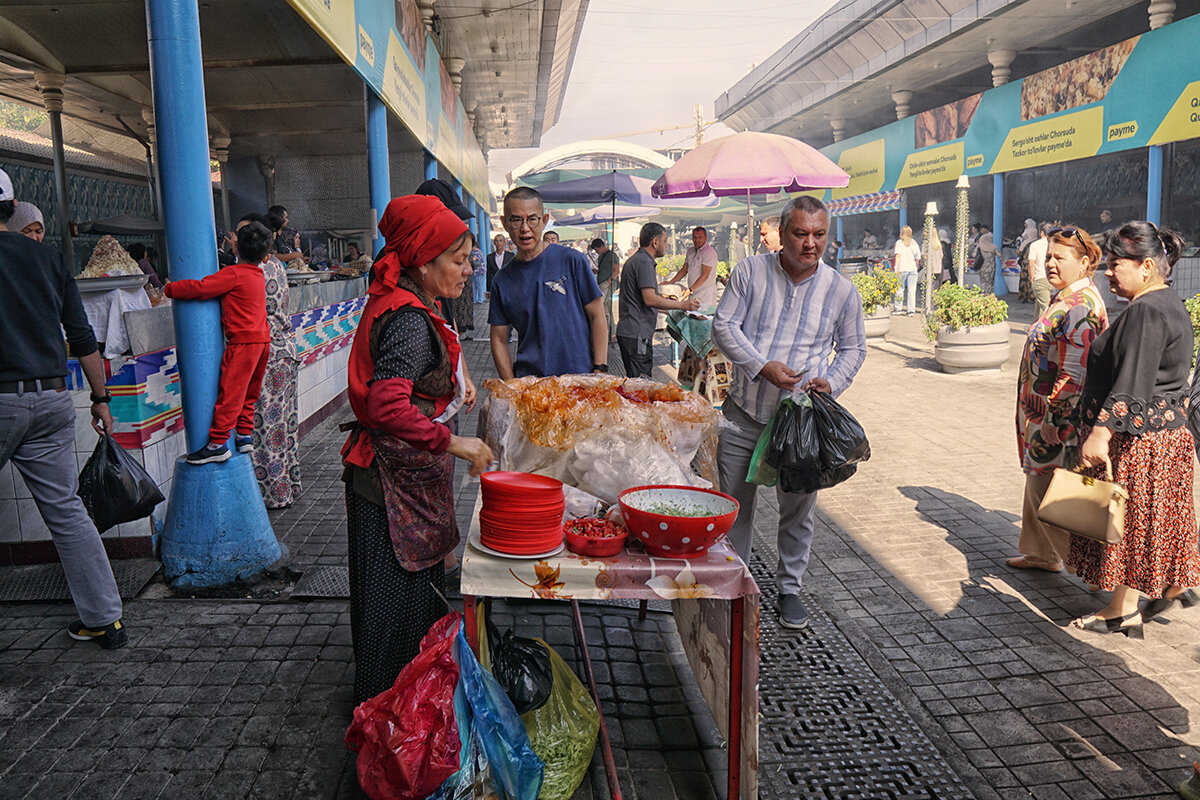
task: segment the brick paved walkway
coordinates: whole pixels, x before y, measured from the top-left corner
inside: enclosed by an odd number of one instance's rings
[[[988,375],[948,376],[936,371],[915,319],[898,319],[886,343],[871,345],[865,367],[844,400],[872,437],[873,457],[850,482],[822,494],[813,560],[805,587],[815,617],[811,631],[781,633],[773,619],[773,497],[767,491],[752,567],[762,587],[762,798],[1169,798],[1199,749],[1189,721],[1200,699],[1200,612],[1149,625],[1144,643],[1072,632],[1064,622],[1103,603],[1070,577],[1012,571],[1002,561],[1015,552],[1021,484],[1012,432],[1015,368]],[[131,646],[112,653],[72,642],[62,633],[72,609],[63,603],[6,604],[0,616],[0,798],[357,798],[352,757],[340,742],[351,710],[348,604],[344,599],[274,599],[177,600],[155,584],[127,606]],[[632,609],[589,605],[585,617],[626,798],[706,800],[724,792],[724,758],[711,720],[696,694],[669,614],[654,612],[641,624]],[[290,546],[295,571],[345,566],[344,507],[336,454],[343,411],[302,442],[305,493],[295,507],[272,515],[277,534]],[[564,609],[550,604],[498,603],[496,621],[550,641],[570,661],[573,656]],[[467,344],[468,363],[478,378],[491,373],[486,343]],[[606,797],[602,770],[594,768],[576,797]],[[459,472],[459,516],[469,513],[476,485]]]

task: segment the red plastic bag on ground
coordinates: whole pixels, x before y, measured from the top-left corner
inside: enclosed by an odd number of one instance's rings
[[[419,654],[402,670],[393,687],[357,706],[345,737],[345,744],[358,754],[357,772],[360,789],[373,800],[424,800],[460,767],[460,740],[453,699],[459,679],[459,668],[452,653],[461,615],[452,612],[435,623],[422,641]]]

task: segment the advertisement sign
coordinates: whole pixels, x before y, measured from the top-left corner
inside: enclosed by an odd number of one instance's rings
[[[380,96],[388,108],[463,185],[466,192],[485,201],[489,194],[483,157],[472,132],[467,127],[458,93],[450,79],[433,39],[426,32],[416,0],[287,0],[308,23]]]
[[[1049,165],[1108,153],[1200,137],[1200,60],[1182,57],[1200,36],[1200,16],[1193,16],[996,88],[956,101],[823,148],[822,152],[851,173],[851,187],[827,193],[832,200],[875,192],[953,181],[962,173],[972,177]]]

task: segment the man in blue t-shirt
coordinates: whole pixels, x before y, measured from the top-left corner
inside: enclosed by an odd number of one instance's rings
[[[505,196],[503,204],[503,225],[516,247],[516,257],[497,274],[492,283],[489,318],[492,355],[500,378],[607,372],[608,330],[603,310],[602,296],[586,256],[569,248],[543,242],[542,231],[548,221],[540,194],[528,187],[516,187]],[[515,364],[508,346],[511,326],[516,328],[518,336]]]

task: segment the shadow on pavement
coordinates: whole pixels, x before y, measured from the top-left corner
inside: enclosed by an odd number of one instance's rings
[[[942,650],[938,686],[946,700],[974,699],[975,703],[926,702],[935,716],[958,717],[967,723],[951,733],[986,777],[1012,775],[1021,787],[1053,782],[1070,797],[1170,797],[1200,751],[1182,739],[1190,733],[1189,714],[1163,686],[1135,671],[1136,667],[1175,655],[1168,647],[1154,644],[1154,625],[1147,625],[1147,641],[1065,630],[1070,619],[1100,607],[1106,599],[1089,593],[1078,580],[1063,574],[1017,570],[1004,566],[1002,553],[1015,554],[1019,520],[1014,514],[987,509],[959,495],[928,486],[901,486],[898,491],[915,502],[921,515],[947,532],[947,541],[965,557],[968,577],[961,582],[962,596],[956,606],[931,623],[945,638],[969,644],[952,659]],[[920,646],[910,656],[920,663]],[[989,749],[971,750],[978,743]]]

